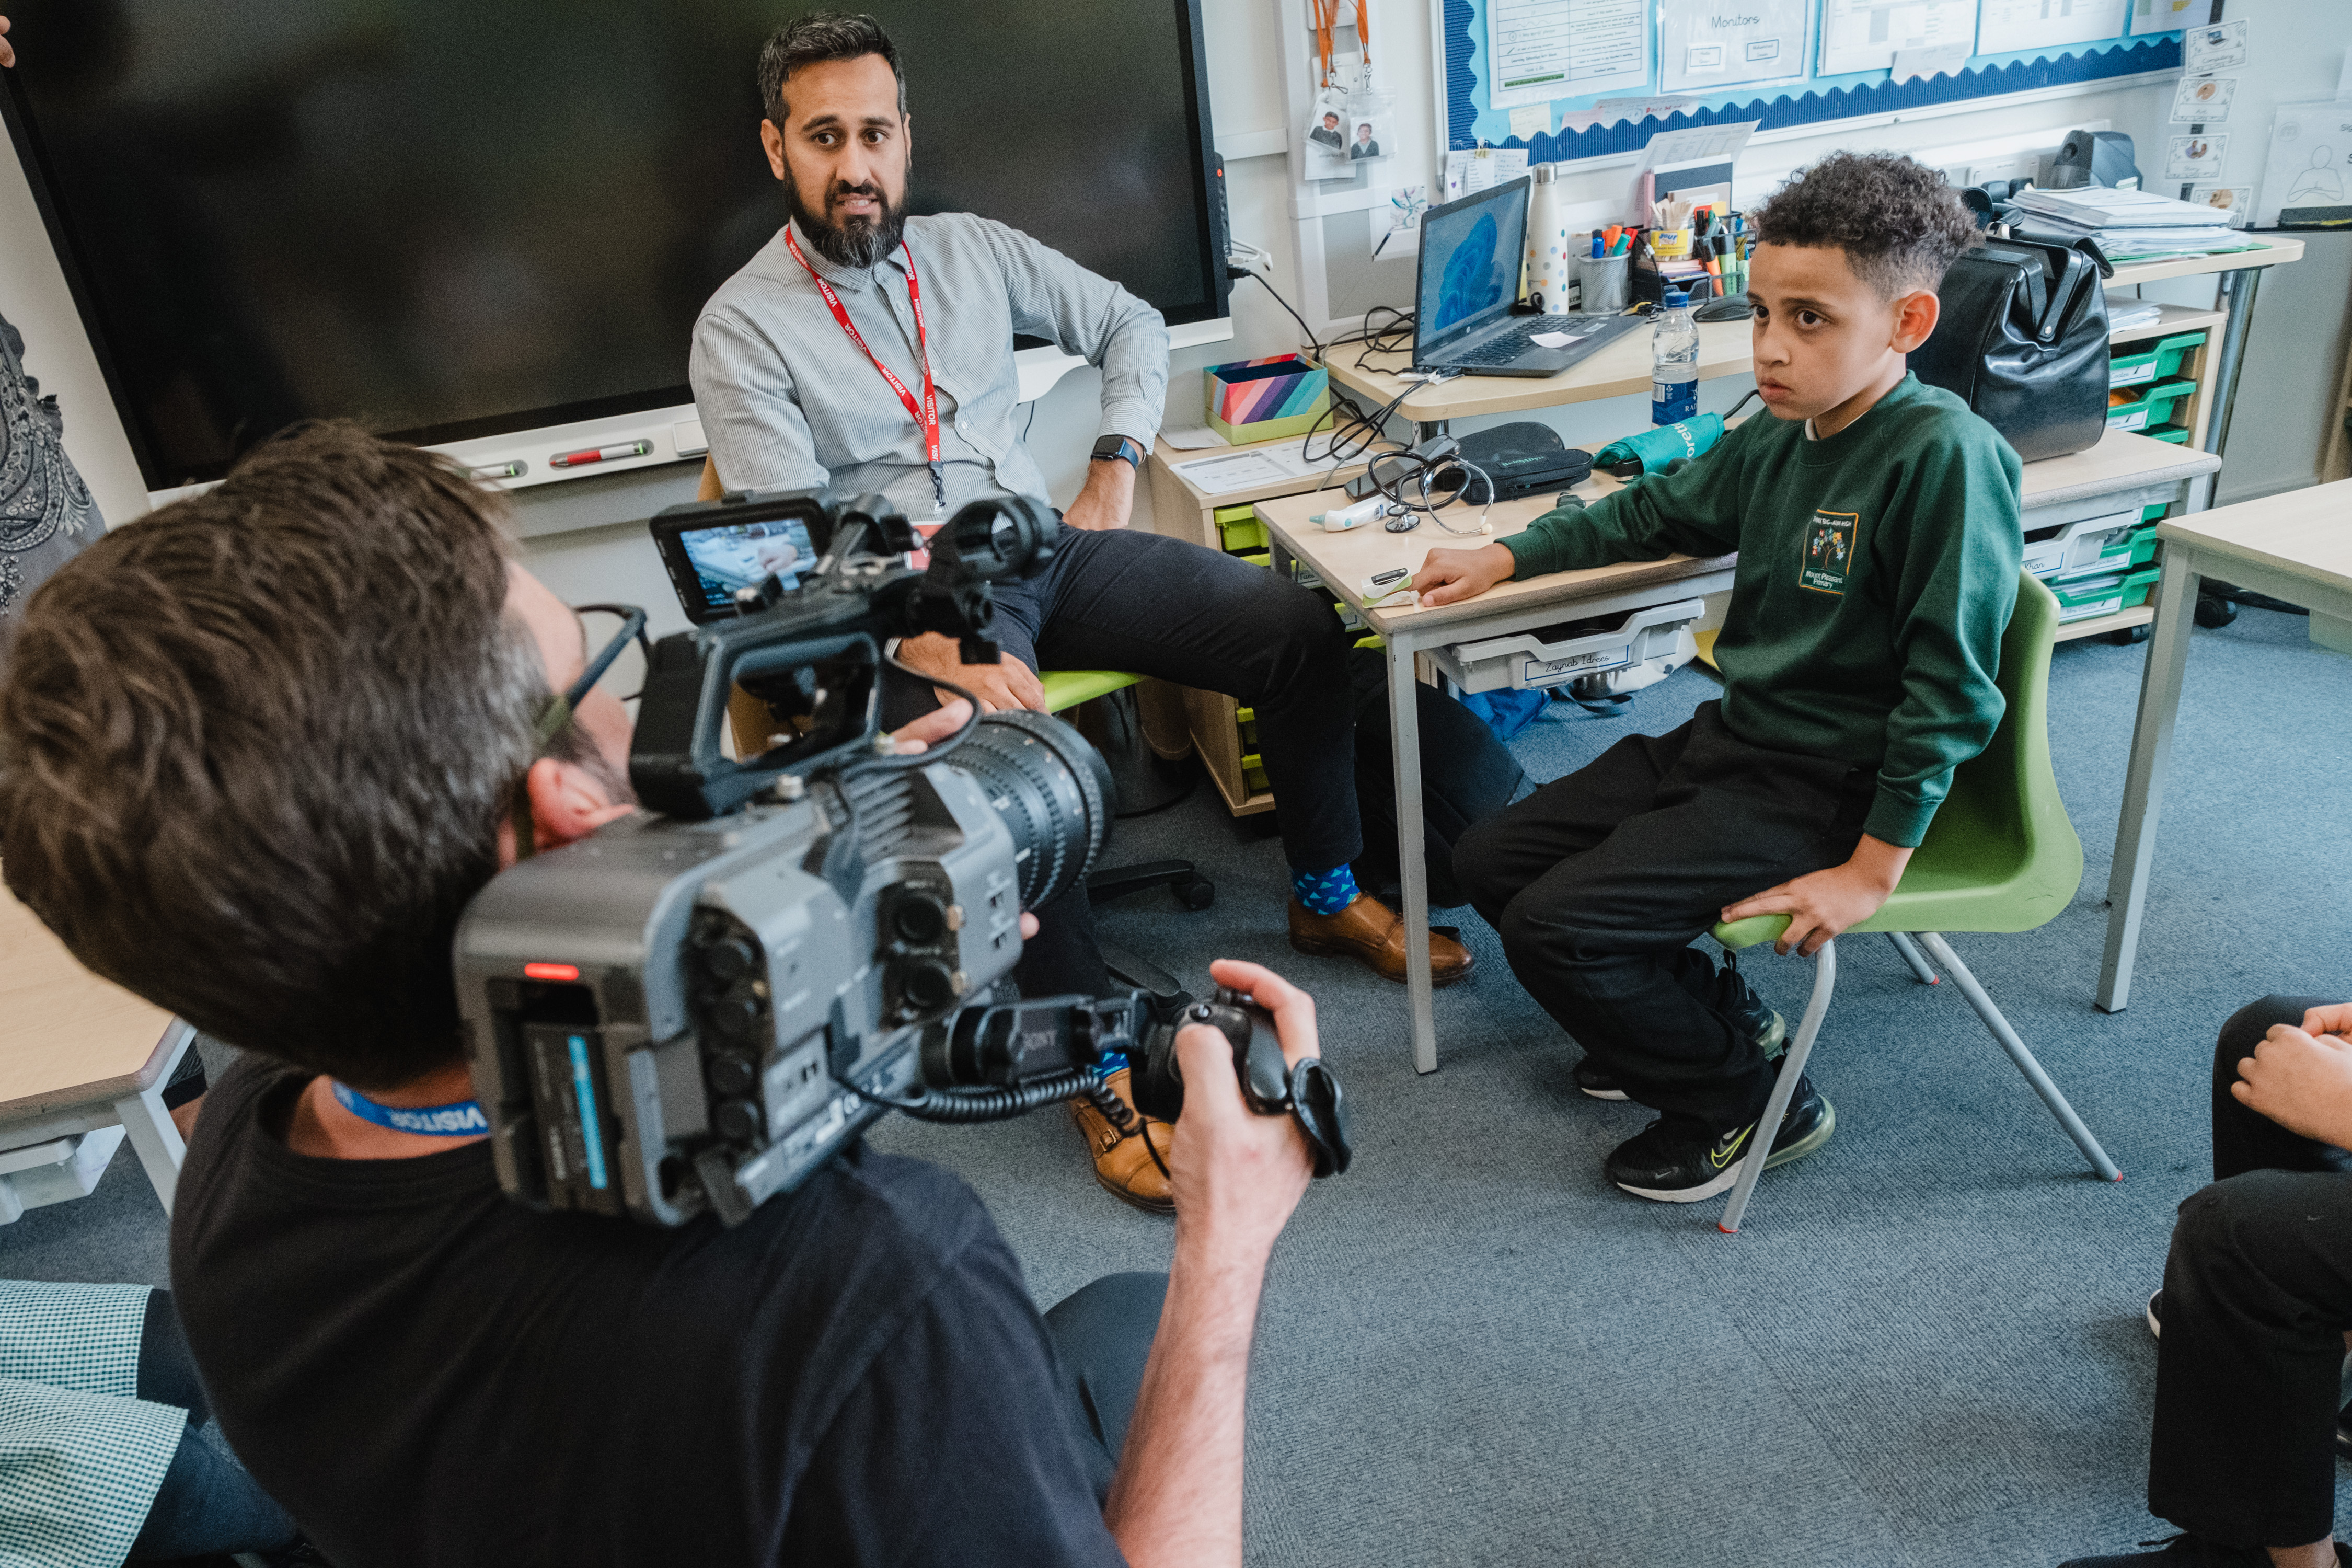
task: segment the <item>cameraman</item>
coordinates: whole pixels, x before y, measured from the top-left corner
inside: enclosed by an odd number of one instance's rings
[[[11,886],[90,967],[250,1052],[210,1091],[172,1224],[173,1290],[225,1436],[338,1568],[473,1563],[1239,1563],[1244,1383],[1264,1265],[1309,1174],[1297,1126],[1243,1108],[1222,1035],[1196,1026],[1178,1042],[1190,1098],[1170,1154],[1179,1213],[1170,1276],[1125,1275],[1096,1282],[1040,1320],[1013,1258],[971,1191],[940,1170],[855,1147],[732,1230],[708,1217],[677,1230],[524,1210],[501,1196],[486,1139],[395,1131],[384,1109],[468,1106],[449,952],[468,900],[515,854],[509,809],[520,791],[539,846],[566,844],[627,813],[628,715],[610,692],[590,690],[544,747],[533,736],[589,659],[581,620],[509,559],[488,497],[445,460],[330,425],[261,447],[217,488],[96,541],[27,605],[0,693],[0,863]],[[1312,1002],[1264,969],[1223,962],[1212,973],[1268,1005],[1293,1058],[1314,1049]]]

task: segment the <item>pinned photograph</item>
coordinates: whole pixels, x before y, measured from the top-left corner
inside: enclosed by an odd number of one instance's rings
[[[2248,22],[2242,20],[2187,29],[2183,37],[2186,72],[2194,76],[2244,65],[2248,58]]]
[[[2168,180],[2220,183],[2230,137],[2226,135],[2189,135],[2168,137],[2165,177]]]
[[[1332,90],[1319,95],[1310,112],[1303,143],[1308,179],[1347,178],[1352,173],[1351,144],[1354,139],[1357,118],[1351,114],[1345,94]]]
[[[2184,77],[2178,81],[2170,119],[2173,122],[2212,124],[2227,121],[2237,84],[2235,78],[2204,78]]]
[[[2252,216],[2252,187],[2231,185],[2194,185],[2189,200],[2214,207],[2230,227],[2250,227]]]

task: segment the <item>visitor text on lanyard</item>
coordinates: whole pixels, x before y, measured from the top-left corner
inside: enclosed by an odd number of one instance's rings
[[[923,368],[922,397],[919,405],[908,387],[867,346],[832,286],[807,262],[790,226],[785,227],[786,247],[815,283],[838,325],[867,357],[898,396],[922,432],[936,504],[944,516],[945,500],[941,449],[935,389],[928,357],[927,336],[919,297],[919,284],[909,249],[902,240],[901,249],[906,258],[909,300],[917,329],[917,343]]]

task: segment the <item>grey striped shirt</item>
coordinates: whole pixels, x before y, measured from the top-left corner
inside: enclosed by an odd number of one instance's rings
[[[910,217],[904,234],[915,261],[939,407],[948,510],[982,494],[1011,492],[1050,505],[1043,475],[1021,441],[1013,334],[1043,337],[1103,371],[1101,433],[1128,436],[1148,449],[1160,426],[1168,372],[1169,343],[1162,318],[1141,300],[1016,230],[971,214]],[[786,247],[782,230],[707,303],[696,327],[689,378],[719,479],[731,489],[829,487],[843,497],[879,490],[918,521],[937,515],[920,427],[857,345],[841,330],[812,279]],[[801,252],[835,289],[867,345],[920,401],[922,371],[902,251],[866,270],[839,268],[821,256],[802,234]]]

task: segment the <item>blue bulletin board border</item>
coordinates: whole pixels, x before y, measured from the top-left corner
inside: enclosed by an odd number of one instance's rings
[[[2080,47],[2080,52],[2020,57],[1984,57],[1958,74],[1895,83],[1887,71],[1832,79],[1838,86],[1808,82],[1801,93],[1715,106],[1585,130],[1484,140],[1485,145],[1527,149],[1532,163],[1568,161],[1639,151],[1659,131],[1759,120],[1762,131],[1871,116],[1958,101],[2181,68],[2181,36],[2176,32],[2124,37]],[[1477,133],[1479,78],[1471,62],[1479,45],[1480,14],[1473,0],[1442,0],[1449,149],[1466,150],[1483,144]]]

